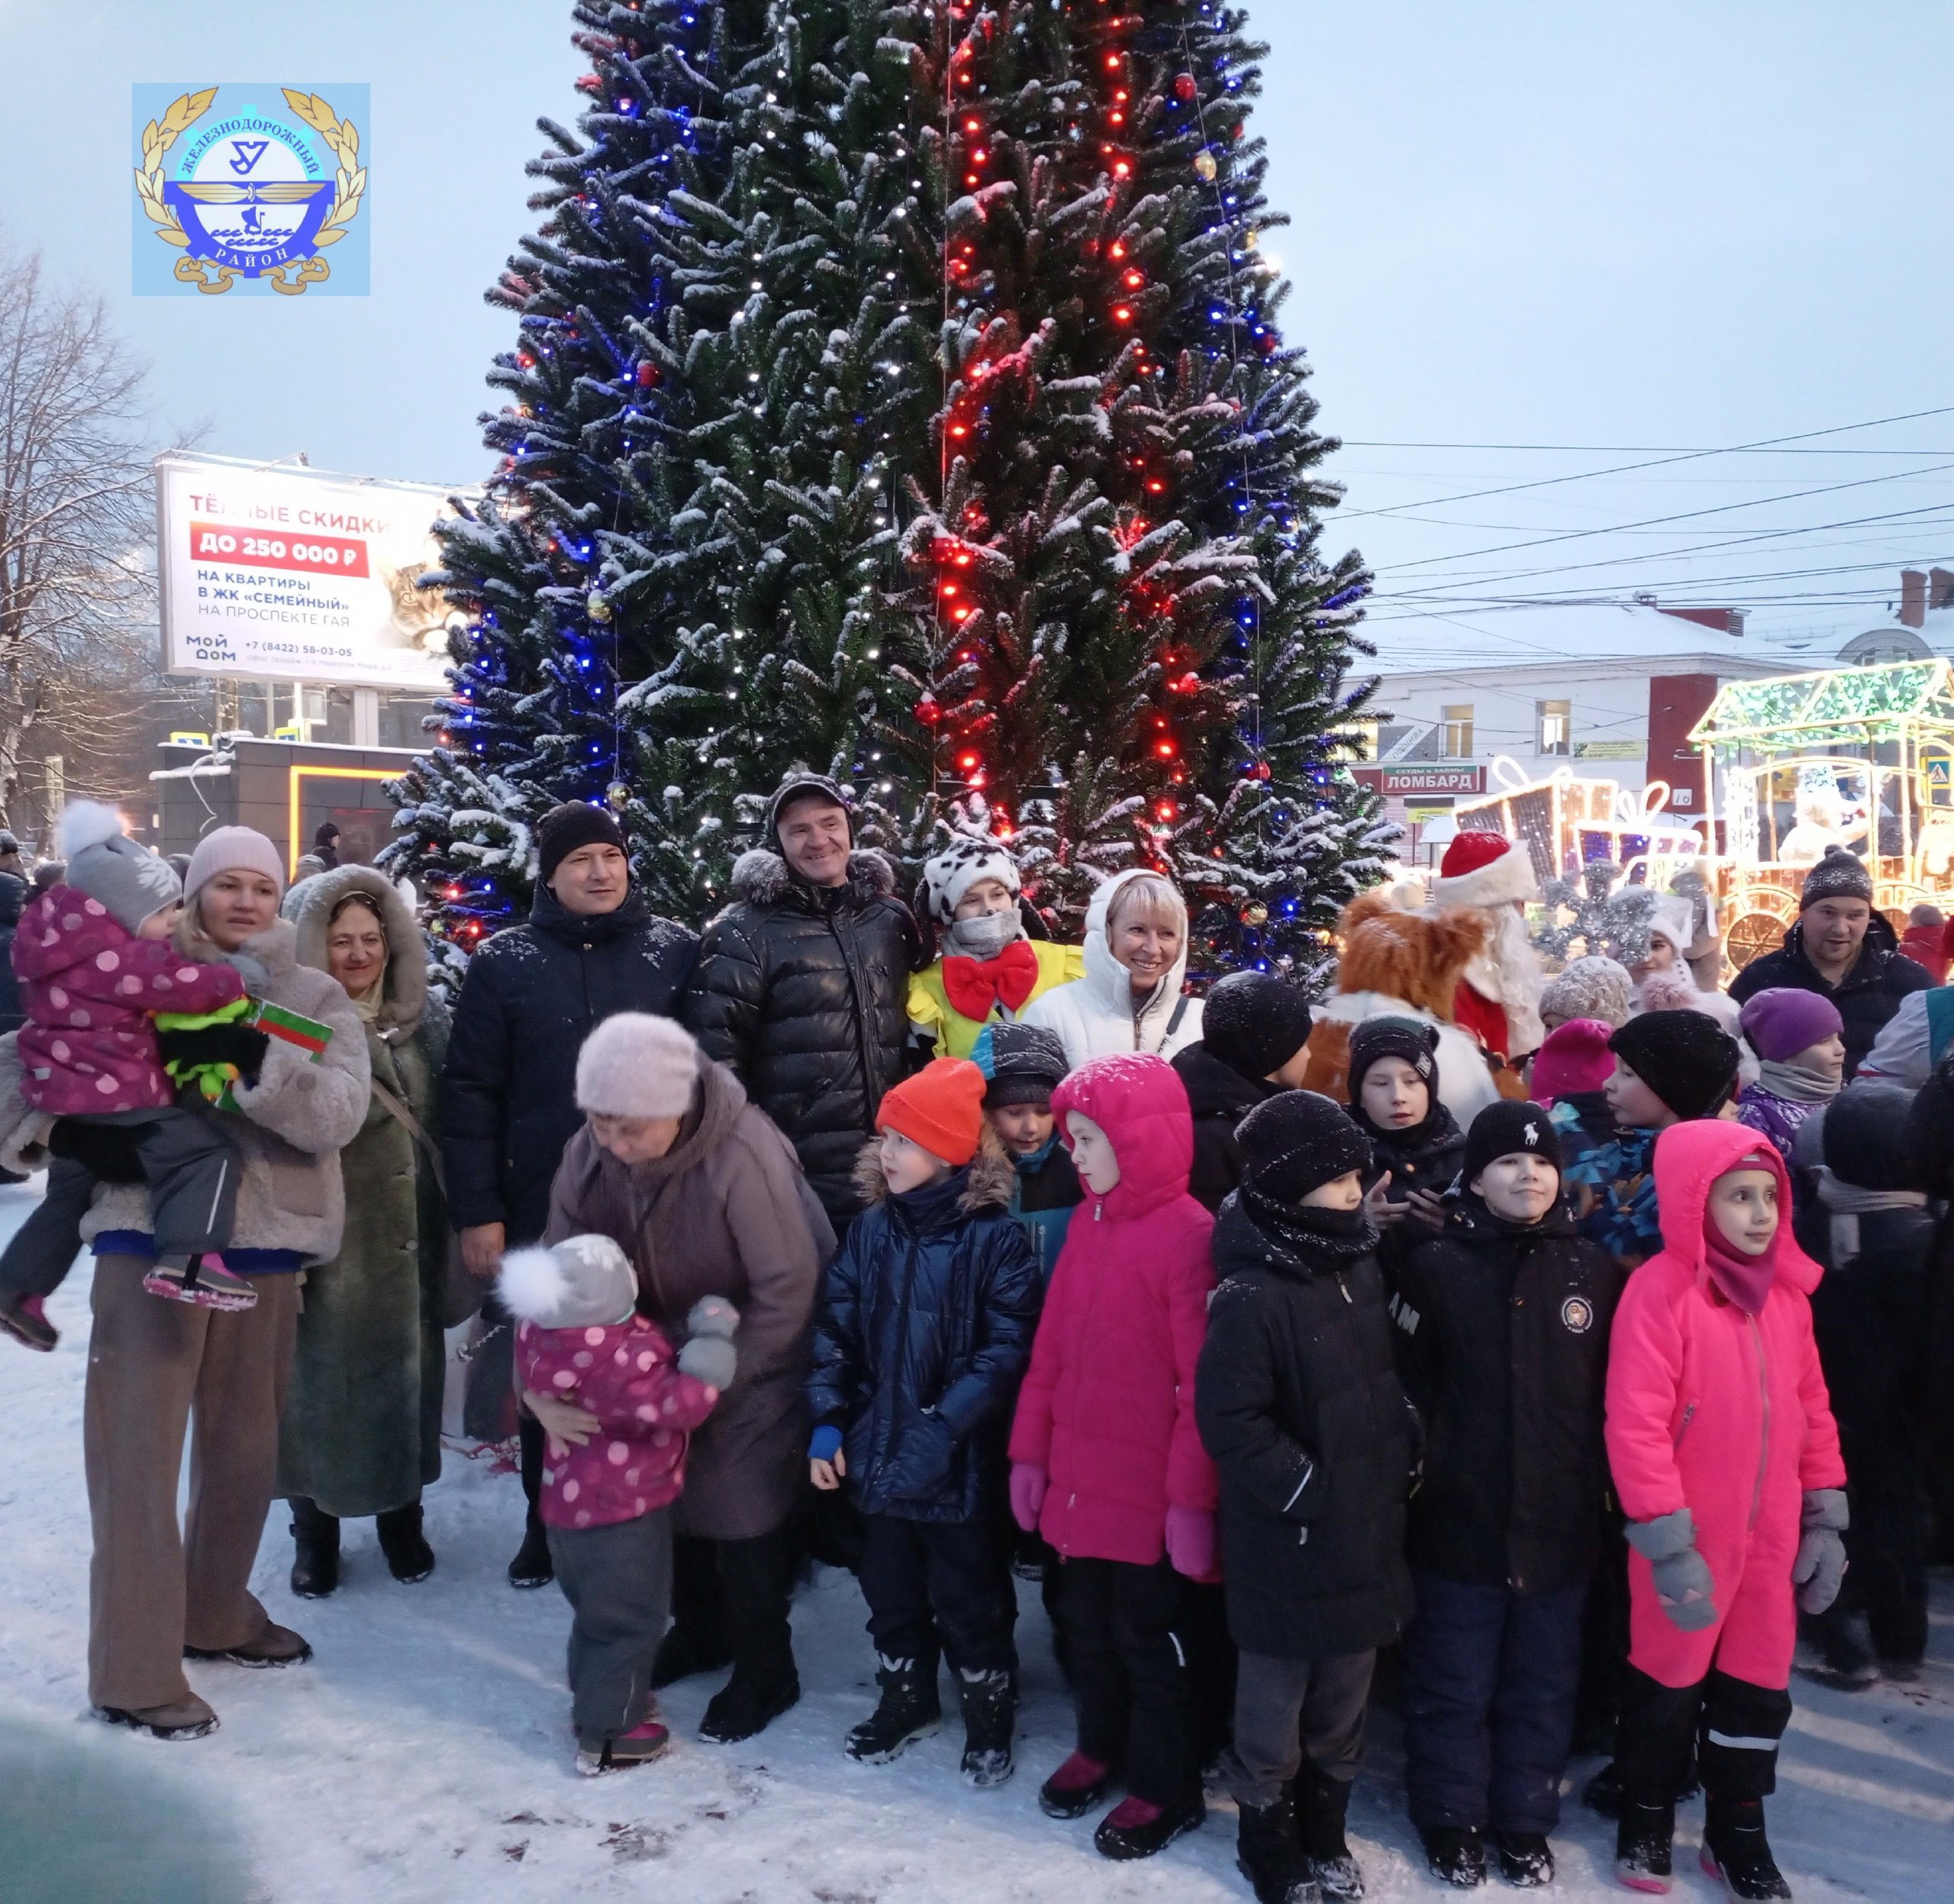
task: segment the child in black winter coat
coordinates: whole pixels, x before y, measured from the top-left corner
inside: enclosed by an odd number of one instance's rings
[[[1243,1163],[1235,1129],[1248,1112],[1279,1092],[1300,1086],[1308,1065],[1313,1017],[1300,987],[1269,973],[1247,970],[1229,973],[1212,986],[1204,1003],[1201,1041],[1184,1047],[1171,1061],[1188,1094],[1195,1136],[1189,1193],[1212,1212],[1239,1183]]]
[[[1251,1112],[1237,1131],[1246,1167],[1241,1187],[1224,1203],[1212,1243],[1219,1276],[1196,1381],[1197,1424],[1219,1473],[1220,1539],[1229,1625],[1241,1654],[1236,1707],[1234,1790],[1240,1807],[1238,1861],[1263,1904],[1361,1896],[1363,1883],[1345,1839],[1344,1816],[1362,1743],[1366,1705],[1378,1647],[1397,1638],[1413,1605],[1403,1551],[1406,1493],[1417,1451],[1417,1423],[1397,1376],[1385,1287],[1375,1257],[1378,1232],[1365,1206],[1360,1176],[1369,1162],[1369,1143],[1340,1107],[1318,1093],[1291,1090]]]
[[[1532,1103],[1501,1102],[1480,1112],[1467,1135],[1459,1183],[1441,1234],[1391,1259],[1400,1369],[1427,1432],[1422,1482],[1411,1504],[1408,1548],[1418,1608],[1405,1640],[1404,1703],[1409,1806],[1435,1874],[1459,1886],[1484,1881],[1483,1831],[1491,1828],[1504,1876],[1520,1886],[1547,1884],[1554,1869],[1547,1838],[1559,1822],[1559,1785],[1569,1756],[1581,1669],[1583,1602],[1599,1547],[1607,1470],[1603,1434],[1607,1335],[1621,1277],[1605,1250],[1577,1236],[1561,1195],[1559,1146],[1547,1112]]]
[[[879,1660],[877,1712],[847,1735],[850,1757],[884,1763],[940,1727],[939,1652],[954,1671],[967,1735],[962,1773],[973,1786],[995,1786],[1011,1776],[1016,1702],[1015,1602],[1004,1512],[1005,1427],[1029,1358],[1043,1291],[1037,1263],[1022,1228],[1008,1213],[1014,1173],[982,1118],[983,1073],[971,1061],[941,1057],[885,1095],[877,1114],[881,1138],[862,1153],[856,1180],[865,1205],[824,1274],[805,1389],[814,1427],[809,1447],[811,1478],[817,1489],[850,1489],[866,1519],[859,1577]]]
[[[1348,1083],[1350,1118],[1372,1143],[1372,1164],[1364,1179],[1367,1192],[1388,1176],[1383,1196],[1387,1206],[1401,1207],[1414,1192],[1443,1193],[1451,1184],[1460,1166],[1466,1141],[1456,1121],[1436,1095],[1438,1027],[1411,1018],[1386,1015],[1364,1020],[1354,1027],[1349,1035]]]
[[[1852,1687],[1868,1683],[1875,1670],[1901,1681],[1917,1679],[1926,1646],[1927,1535],[1931,1518],[1926,1476],[1930,1293],[1937,1225],[1927,1195],[1930,1178],[1910,1127],[1917,1100],[1900,1086],[1862,1083],[1833,1099],[1820,1114],[1817,1199],[1799,1212],[1794,1230],[1800,1245],[1826,1272],[1811,1299],[1814,1332],[1848,1477],[1849,1525],[1843,1535],[1850,1564],[1840,1596],[1823,1614],[1805,1618],[1807,1635],[1819,1647],[1827,1679]],[[1865,1615],[1872,1655],[1852,1628],[1854,1615]],[[1801,1153],[1811,1144],[1811,1122],[1798,1134]]]

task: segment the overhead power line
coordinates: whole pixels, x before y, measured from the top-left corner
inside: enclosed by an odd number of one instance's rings
[[[1710,457],[1749,453],[1930,417],[1954,414],[1954,405],[1716,449],[1682,450],[1659,455],[1652,460],[1488,488],[1395,506],[1424,508],[1617,475]],[[1343,521],[1391,513],[1389,508],[1356,511],[1339,510],[1336,520]],[[1436,447],[1362,443],[1345,438],[1350,447]]]

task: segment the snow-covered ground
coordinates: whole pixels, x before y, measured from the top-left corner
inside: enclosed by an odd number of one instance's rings
[[[561,1665],[568,1612],[556,1592],[514,1593],[502,1575],[521,1521],[516,1480],[455,1452],[427,1505],[438,1570],[411,1588],[389,1580],[367,1524],[348,1528],[343,1587],[326,1602],[295,1602],[284,1583],[291,1548],[276,1508],[254,1584],[274,1615],[312,1640],[315,1661],[282,1673],[193,1665],[190,1676],[224,1722],[207,1741],[169,1745],[108,1728],[86,1715],[85,1664],[88,1519],[82,1477],[81,1412],[89,1277],[85,1264],[51,1305],[64,1340],[47,1358],[0,1343],[12,1454],[0,1468],[0,1897],[11,1904],[498,1904],[498,1900],[656,1897],[691,1904],[991,1904],[992,1900],[1173,1899],[1184,1904],[1247,1899],[1233,1866],[1232,1811],[1217,1801],[1205,1829],[1143,1865],[1111,1865],[1092,1851],[1091,1821],[1056,1825],[1037,1812],[1035,1783],[1069,1748],[1069,1718],[1034,1589],[1022,1593],[1024,1698],[1017,1779],[985,1795],[959,1785],[954,1726],[888,1768],[856,1767],[839,1750],[843,1733],[872,1703],[872,1662],[858,1595],[847,1576],[824,1572],[795,1610],[804,1700],[759,1738],[734,1748],[705,1746],[692,1735],[714,1679],[674,1688],[665,1703],[679,1741],[659,1764],[592,1781],[573,1773]],[[1938,1582],[1933,1661],[1920,1684],[1841,1696],[1798,1680],[1772,1833],[1800,1898],[1915,1900],[1954,1895],[1954,1586]],[[1376,1899],[1437,1896],[1402,1810],[1395,1725],[1381,1714],[1353,1809],[1353,1841]],[[1611,1830],[1572,1799],[1557,1846],[1562,1899],[1623,1897],[1607,1875]],[[0,1189],[0,1234],[18,1221],[32,1192]],[[1714,1895],[1687,1856],[1678,1897]]]

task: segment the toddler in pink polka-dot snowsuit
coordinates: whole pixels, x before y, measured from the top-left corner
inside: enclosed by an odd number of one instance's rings
[[[687,1318],[688,1340],[676,1354],[663,1330],[634,1310],[639,1289],[634,1266],[613,1238],[592,1234],[508,1253],[500,1270],[497,1293],[517,1322],[516,1358],[519,1382],[550,1431],[540,1505],[557,1581],[574,1611],[568,1659],[580,1770],[594,1773],[655,1757],[668,1740],[650,1696],[650,1673],[669,1614],[672,1560],[671,1505],[682,1493],[688,1434],[705,1420],[735,1374],[737,1311],[721,1297],[703,1298]],[[544,1396],[572,1404],[595,1421],[575,1425],[545,1414]]]
[[[156,936],[139,935],[120,923],[102,902],[70,885],[53,886],[26,908],[18,926],[11,955],[27,1021],[18,1034],[24,1095],[31,1106],[60,1118],[166,1109],[176,1104],[176,1089],[163,1069],[152,1015],[162,1012],[205,1015],[243,997],[245,989],[240,974],[229,964],[198,963],[177,950],[169,938],[169,908],[149,915],[162,922]]]
[[[190,959],[173,945],[170,934],[183,905],[181,881],[167,863],[125,834],[114,810],[78,801],[64,815],[60,833],[69,876],[24,908],[11,954],[27,1021],[17,1035],[22,1095],[30,1106],[56,1119],[47,1140],[53,1157],[47,1198],[0,1255],[0,1326],[32,1347],[50,1349],[56,1339],[42,1305],[65,1276],[80,1245],[79,1226],[102,1178],[144,1182],[149,1192],[153,1264],[143,1281],[152,1294],[224,1311],[254,1306],[255,1287],[221,1260],[231,1237],[240,1169],[236,1146],[215,1114],[180,1098],[165,1069],[153,1016],[162,1012],[203,1017],[241,1001],[247,986],[233,963]]]

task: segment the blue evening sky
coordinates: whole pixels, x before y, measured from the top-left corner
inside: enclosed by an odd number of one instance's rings
[[[1268,240],[1295,281],[1284,324],[1316,362],[1324,426],[1353,441],[1338,460],[1350,515],[1331,540],[1356,541],[1381,568],[1383,618],[1506,595],[1656,589],[1668,599],[1750,603],[1781,621],[1852,621],[1883,605],[1899,563],[1952,553],[1954,413],[1804,442],[1801,454],[1726,456],[1461,502],[1470,492],[1954,405],[1946,336],[1954,291],[1946,75],[1954,65],[1954,9],[1943,1],[1594,0],[1250,0],[1255,28],[1275,45],[1259,125],[1273,151],[1272,198],[1298,223]],[[223,0],[0,0],[0,233],[44,253],[57,276],[101,286],[131,347],[151,360],[160,412],[208,422],[210,448],[246,457],[306,451],[317,466],[444,482],[479,479],[482,370],[509,328],[479,298],[521,231],[536,117],[575,115],[568,7],[550,0],[337,0],[319,6]],[[129,296],[128,86],[138,79],[198,83],[264,76],[372,86],[372,295],[367,299],[137,299]],[[1480,556],[1501,545],[1573,535],[1545,547]],[[1564,448],[1380,447],[1411,443]]]

